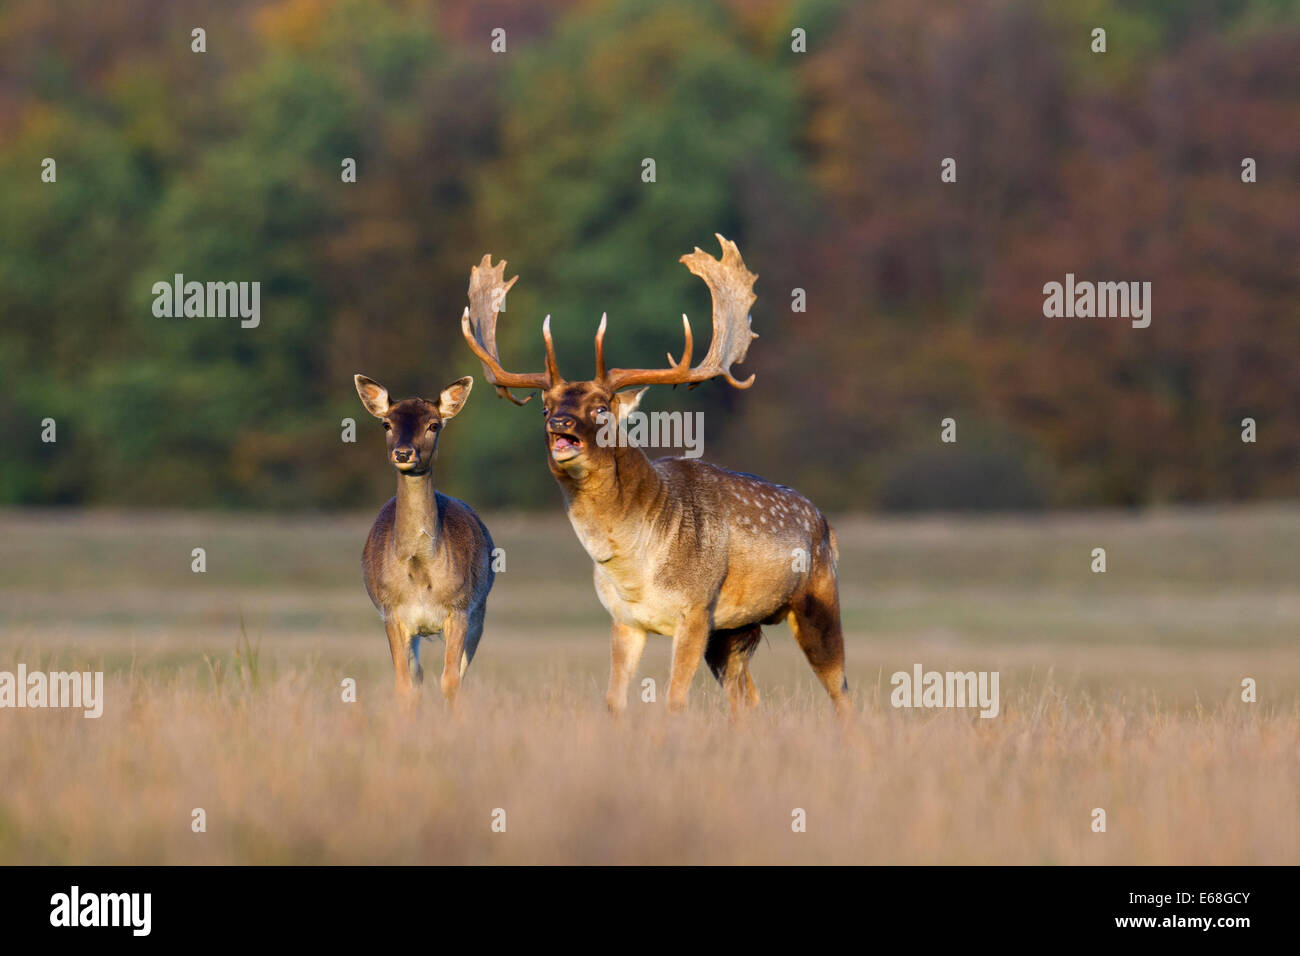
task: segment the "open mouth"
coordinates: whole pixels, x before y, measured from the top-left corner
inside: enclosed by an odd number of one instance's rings
[[[584,445],[581,439],[571,433],[555,432],[549,432],[552,458],[557,461],[565,461],[575,458],[582,452]]]

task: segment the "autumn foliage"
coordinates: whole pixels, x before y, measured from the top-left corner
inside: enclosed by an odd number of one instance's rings
[[[524,277],[501,322],[503,358],[536,365],[542,315],[551,313],[562,367],[586,370],[600,313],[609,312],[608,352],[615,365],[654,365],[679,344],[681,311],[702,325],[708,294],[676,261],[717,231],[737,241],[758,278],[748,393],[714,383],[692,392],[661,390],[646,405],[706,411],[706,458],[797,486],[826,509],[1079,506],[1295,496],[1300,453],[1300,15],[1292,2],[1031,4],[991,0],[717,3],[396,3],[290,0],[267,4],[136,0],[90,6],[15,0],[0,13],[0,362],[8,400],[0,410],[0,502],[349,507],[373,501],[391,482],[351,386],[354,372],[375,375],[405,394],[427,393],[477,368],[458,332],[469,267],[489,251]],[[441,484],[485,507],[553,505],[535,419],[479,392],[444,445]],[[263,321],[256,330],[218,319],[156,319],[150,285],[174,275],[262,282]],[[1153,323],[1043,317],[1043,285],[1065,276],[1153,283]],[[358,442],[339,442],[343,418],[358,419]],[[958,442],[939,442],[941,419],[956,419]],[[40,441],[40,421],[58,421],[58,442]],[[43,158],[57,159],[57,183],[40,181]],[[1107,29],[1107,52],[1090,51],[1093,28]],[[206,29],[207,53],[191,52],[193,28]],[[357,182],[340,181],[343,158],[356,159]],[[956,183],[940,182],[943,159],[956,160]],[[1256,420],[1257,442],[1242,442],[1242,419]],[[506,29],[506,52],[490,49],[493,29]],[[806,31],[807,53],[791,51],[794,29]],[[1242,182],[1244,159],[1254,159],[1257,182]],[[642,181],[644,158],[655,159],[655,182]]]

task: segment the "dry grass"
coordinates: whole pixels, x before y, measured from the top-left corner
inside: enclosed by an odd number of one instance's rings
[[[636,698],[621,725],[603,714],[606,621],[591,591],[589,565],[560,519],[488,518],[510,561],[490,604],[488,629],[457,714],[448,714],[431,692],[413,723],[395,715],[385,640],[358,580],[364,518],[234,519],[225,516],[0,514],[0,669],[106,669],[106,712],[99,721],[60,711],[0,710],[0,863],[543,863],[547,862],[1300,863],[1300,590],[1296,551],[1300,511],[1278,508],[1141,517],[838,522],[855,714],[838,724],[784,628],[771,628],[754,666],[765,703],[743,723],[730,725],[719,691],[702,673],[688,715],[676,721]],[[968,712],[892,710],[887,675],[916,663],[939,670],[1000,670],[1003,713],[989,721]],[[652,640],[641,675],[665,681],[669,642]],[[1247,706],[1238,698],[1241,677],[1257,677],[1261,702]],[[1109,574],[1088,574],[1088,551],[1108,547]],[[242,615],[258,655],[235,655]],[[191,574],[189,549],[208,548],[208,574]],[[343,704],[338,684],[350,675],[359,685],[359,702]],[[1107,809],[1108,833],[1090,831],[1091,808]],[[207,833],[190,832],[192,808],[207,810]],[[791,832],[793,808],[807,811],[807,833]],[[506,810],[506,833],[491,831],[494,809]]]

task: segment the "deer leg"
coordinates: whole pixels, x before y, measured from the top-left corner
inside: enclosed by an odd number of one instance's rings
[[[460,676],[463,677],[476,652],[477,647],[482,634],[485,614],[485,604],[481,604],[470,611],[468,619],[468,624],[463,653],[460,658],[459,671]]]
[[[723,683],[728,695],[729,714],[734,719],[739,717],[746,688],[746,662],[742,654],[734,646],[728,657],[726,664]]]
[[[824,582],[821,587],[813,586],[793,602],[787,618],[796,639],[816,675],[830,696],[838,713],[846,713],[849,704],[847,683],[844,674],[844,646],[836,590],[832,579],[828,589]]]
[[[618,717],[626,708],[629,683],[636,671],[646,643],[646,631],[613,621],[611,632],[611,669],[606,701],[609,712]]]
[[[749,670],[748,659],[743,664],[743,675],[745,683],[745,696],[747,705],[751,708],[757,707],[760,700],[760,696],[755,683]]]
[[[709,635],[709,609],[702,608],[685,612],[673,636],[672,660],[668,702],[670,712],[677,713],[685,708],[691,683],[706,649]]]
[[[761,638],[761,626],[755,626],[734,630],[713,632],[709,637],[705,653],[705,661],[719,683],[727,691],[730,715],[734,718],[739,716],[741,706],[756,706],[758,702],[758,693],[749,672],[748,662]]]
[[[454,703],[461,683],[462,659],[465,654],[466,639],[469,628],[467,614],[462,611],[453,611],[448,616],[443,626],[444,650],[444,664],[441,679],[441,688],[444,698],[450,703]]]
[[[478,639],[484,635],[484,612],[487,606],[481,605],[469,613],[469,627],[465,634],[465,652],[460,654],[460,676],[465,676],[465,671],[469,670],[469,662],[473,661],[475,652],[478,648]]]
[[[398,699],[405,706],[413,705],[418,698],[419,690],[423,675],[418,654],[418,646],[419,638],[410,634],[406,628],[395,618],[390,616],[386,620],[386,630],[395,671],[395,687]]]

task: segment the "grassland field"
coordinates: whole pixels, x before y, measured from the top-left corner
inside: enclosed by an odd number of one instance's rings
[[[361,585],[359,554],[372,515],[0,511],[0,670],[104,670],[105,711],[99,720],[62,710],[0,710],[0,863],[1252,863],[1300,863],[1300,505],[1260,507],[1013,517],[835,518],[853,713],[839,722],[785,626],[770,627],[752,665],[763,703],[740,722],[729,721],[722,692],[702,667],[685,716],[664,713],[670,639],[652,637],[638,676],[656,681],[656,702],[643,702],[636,685],[627,717],[616,724],[604,712],[609,622],[592,589],[590,563],[562,515],[484,515],[507,560],[490,600],[485,636],[454,713],[437,696],[441,646],[425,642],[425,700],[412,722],[397,715],[384,630]],[[893,709],[889,675],[918,663],[928,670],[1000,672],[1001,714],[982,720],[971,710]],[[1107,573],[1090,572],[1094,547],[1106,548]],[[193,548],[206,549],[206,572],[191,571]],[[1242,680],[1256,680],[1258,701],[1242,702]],[[1092,831],[1093,808],[1106,809],[1106,832]],[[343,702],[343,679],[356,680],[357,701]],[[205,810],[206,832],[192,831],[193,809]],[[791,828],[802,809],[807,831]]]

